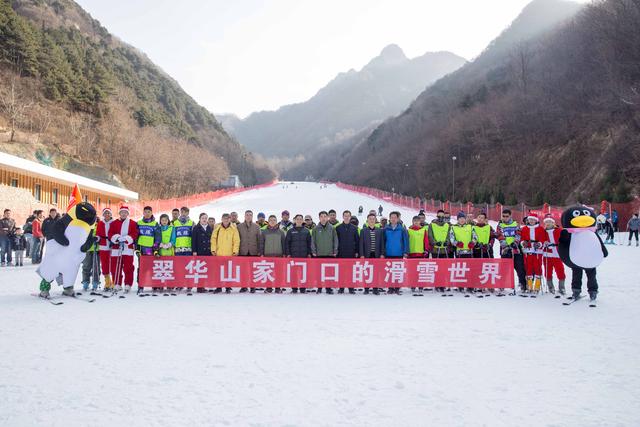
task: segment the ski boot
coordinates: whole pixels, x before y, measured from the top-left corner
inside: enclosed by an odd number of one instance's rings
[[[239,292],[242,293],[246,293],[248,290],[248,288],[244,287],[240,289]]]
[[[341,288],[338,290],[338,294],[344,294],[344,288]]]
[[[104,275],[104,282],[105,280],[104,290],[110,290],[113,288],[113,284],[110,275]]]
[[[276,294],[280,294],[282,293],[282,289],[280,288],[275,288],[275,292]]]
[[[593,291],[589,292],[589,297],[591,302],[595,302],[596,301],[598,292],[596,291]]]
[[[89,285],[89,283],[87,282],[82,282],[82,288],[84,292],[88,291]]]
[[[298,293],[298,289],[296,288],[292,288],[290,292],[291,293]]]
[[[364,290],[364,294],[367,295],[369,294],[370,290],[369,288],[365,288]]]
[[[300,288],[300,293],[306,293],[306,288]]]
[[[124,289],[125,293],[129,293],[131,289],[131,285],[125,285]]]
[[[273,291],[273,289],[269,287],[267,288],[266,288],[264,292],[267,293],[272,293]]]
[[[379,295],[380,293],[380,292],[379,288],[374,288],[373,290],[373,294],[375,295]]]
[[[250,294],[251,292],[252,294],[256,292],[256,288],[251,288],[250,290]]]
[[[326,288],[326,293],[329,294],[334,294],[334,290],[331,288]]]
[[[351,288],[348,289],[349,294],[354,294],[356,293],[355,289]]]
[[[565,280],[559,280],[558,288],[560,295],[564,295],[563,296],[566,294],[565,285]]]
[[[50,294],[51,283],[47,281],[44,279],[42,279],[39,286],[40,291],[39,296],[42,298],[49,298]]]
[[[534,285],[533,290],[537,293],[540,291],[541,287],[541,276],[534,276],[534,280],[533,285]]]
[[[114,287],[115,292],[121,292],[122,290],[122,286],[118,284],[119,285],[115,285],[115,289]]]
[[[531,276],[527,276],[526,279],[526,290],[529,291],[533,290],[533,277]]]
[[[93,283],[92,287],[92,291],[95,292],[97,292],[99,288],[100,283],[98,282],[94,283]]]
[[[71,297],[75,296],[75,292],[73,286],[68,286],[70,287],[64,287],[62,293],[62,295]]]
[[[582,291],[574,289],[573,291],[572,289],[572,295],[571,299],[575,300],[580,298],[581,292]]]
[[[553,278],[549,278],[551,279],[547,279],[547,285],[548,289],[551,294],[555,294],[555,289],[553,281]]]

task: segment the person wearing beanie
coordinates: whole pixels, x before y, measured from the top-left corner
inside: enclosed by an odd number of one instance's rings
[[[290,214],[288,210],[284,210],[281,215],[281,220],[278,224],[279,228],[286,234],[293,226],[293,224],[290,220]]]
[[[103,275],[104,283],[104,290],[109,290],[113,289],[113,285],[110,268],[111,264],[111,247],[108,237],[110,227],[114,220],[111,209],[106,207],[102,212],[102,219],[98,220],[96,228],[96,237],[98,237],[98,250],[101,273]]]
[[[119,218],[113,221],[109,228],[108,239],[111,245],[111,251],[110,268],[115,291],[118,292],[123,289],[123,283],[125,292],[129,292],[133,284],[134,274],[134,258],[135,247],[138,236],[138,229],[136,224],[129,217],[129,208],[126,206],[121,206],[119,210]]]
[[[266,221],[266,217],[265,213],[261,212],[259,212],[257,216],[257,220],[256,222],[260,229],[263,230],[267,228],[268,227],[268,223]]]
[[[553,281],[553,275],[554,269],[558,280],[558,290],[561,295],[565,295],[565,281],[566,277],[564,265],[558,254],[557,247],[561,232],[561,228],[557,226],[555,221],[551,215],[547,215],[543,221],[545,231],[547,234],[547,239],[543,245],[543,261],[545,276],[548,288],[551,293],[555,293],[555,287]]]
[[[534,214],[530,213],[526,219],[526,223],[521,230],[521,243],[523,248],[525,269],[527,288],[528,292],[536,293],[540,291],[542,274],[542,261],[543,247],[544,243],[547,239],[547,235],[544,229],[540,226],[538,217]]]

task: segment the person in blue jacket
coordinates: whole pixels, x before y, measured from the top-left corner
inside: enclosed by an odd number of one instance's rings
[[[399,222],[400,212],[394,211],[389,214],[389,224],[384,228],[385,236],[385,254],[386,258],[405,258],[409,252],[409,244],[408,233],[405,227]],[[388,294],[401,294],[400,287],[393,288],[389,287]]]

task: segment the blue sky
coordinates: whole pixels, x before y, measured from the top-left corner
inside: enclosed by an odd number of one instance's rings
[[[397,43],[410,58],[429,51],[448,50],[469,59],[473,58],[517,16],[529,0],[399,0],[395,1],[375,0],[271,0],[198,1],[194,0],[75,0],[113,34],[141,50],[179,82],[196,101],[215,113],[235,113],[242,117],[254,111],[276,109],[282,105],[306,100],[340,72],[360,68],[389,44]]]

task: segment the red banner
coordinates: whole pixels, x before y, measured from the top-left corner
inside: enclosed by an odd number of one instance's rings
[[[204,257],[192,256],[158,257],[142,256],[140,260],[139,284],[144,287],[301,287],[306,288],[329,287],[462,287],[485,288],[514,288],[514,272],[512,259],[475,259],[469,258],[447,259],[350,259],[328,258],[271,258],[249,257]]]

